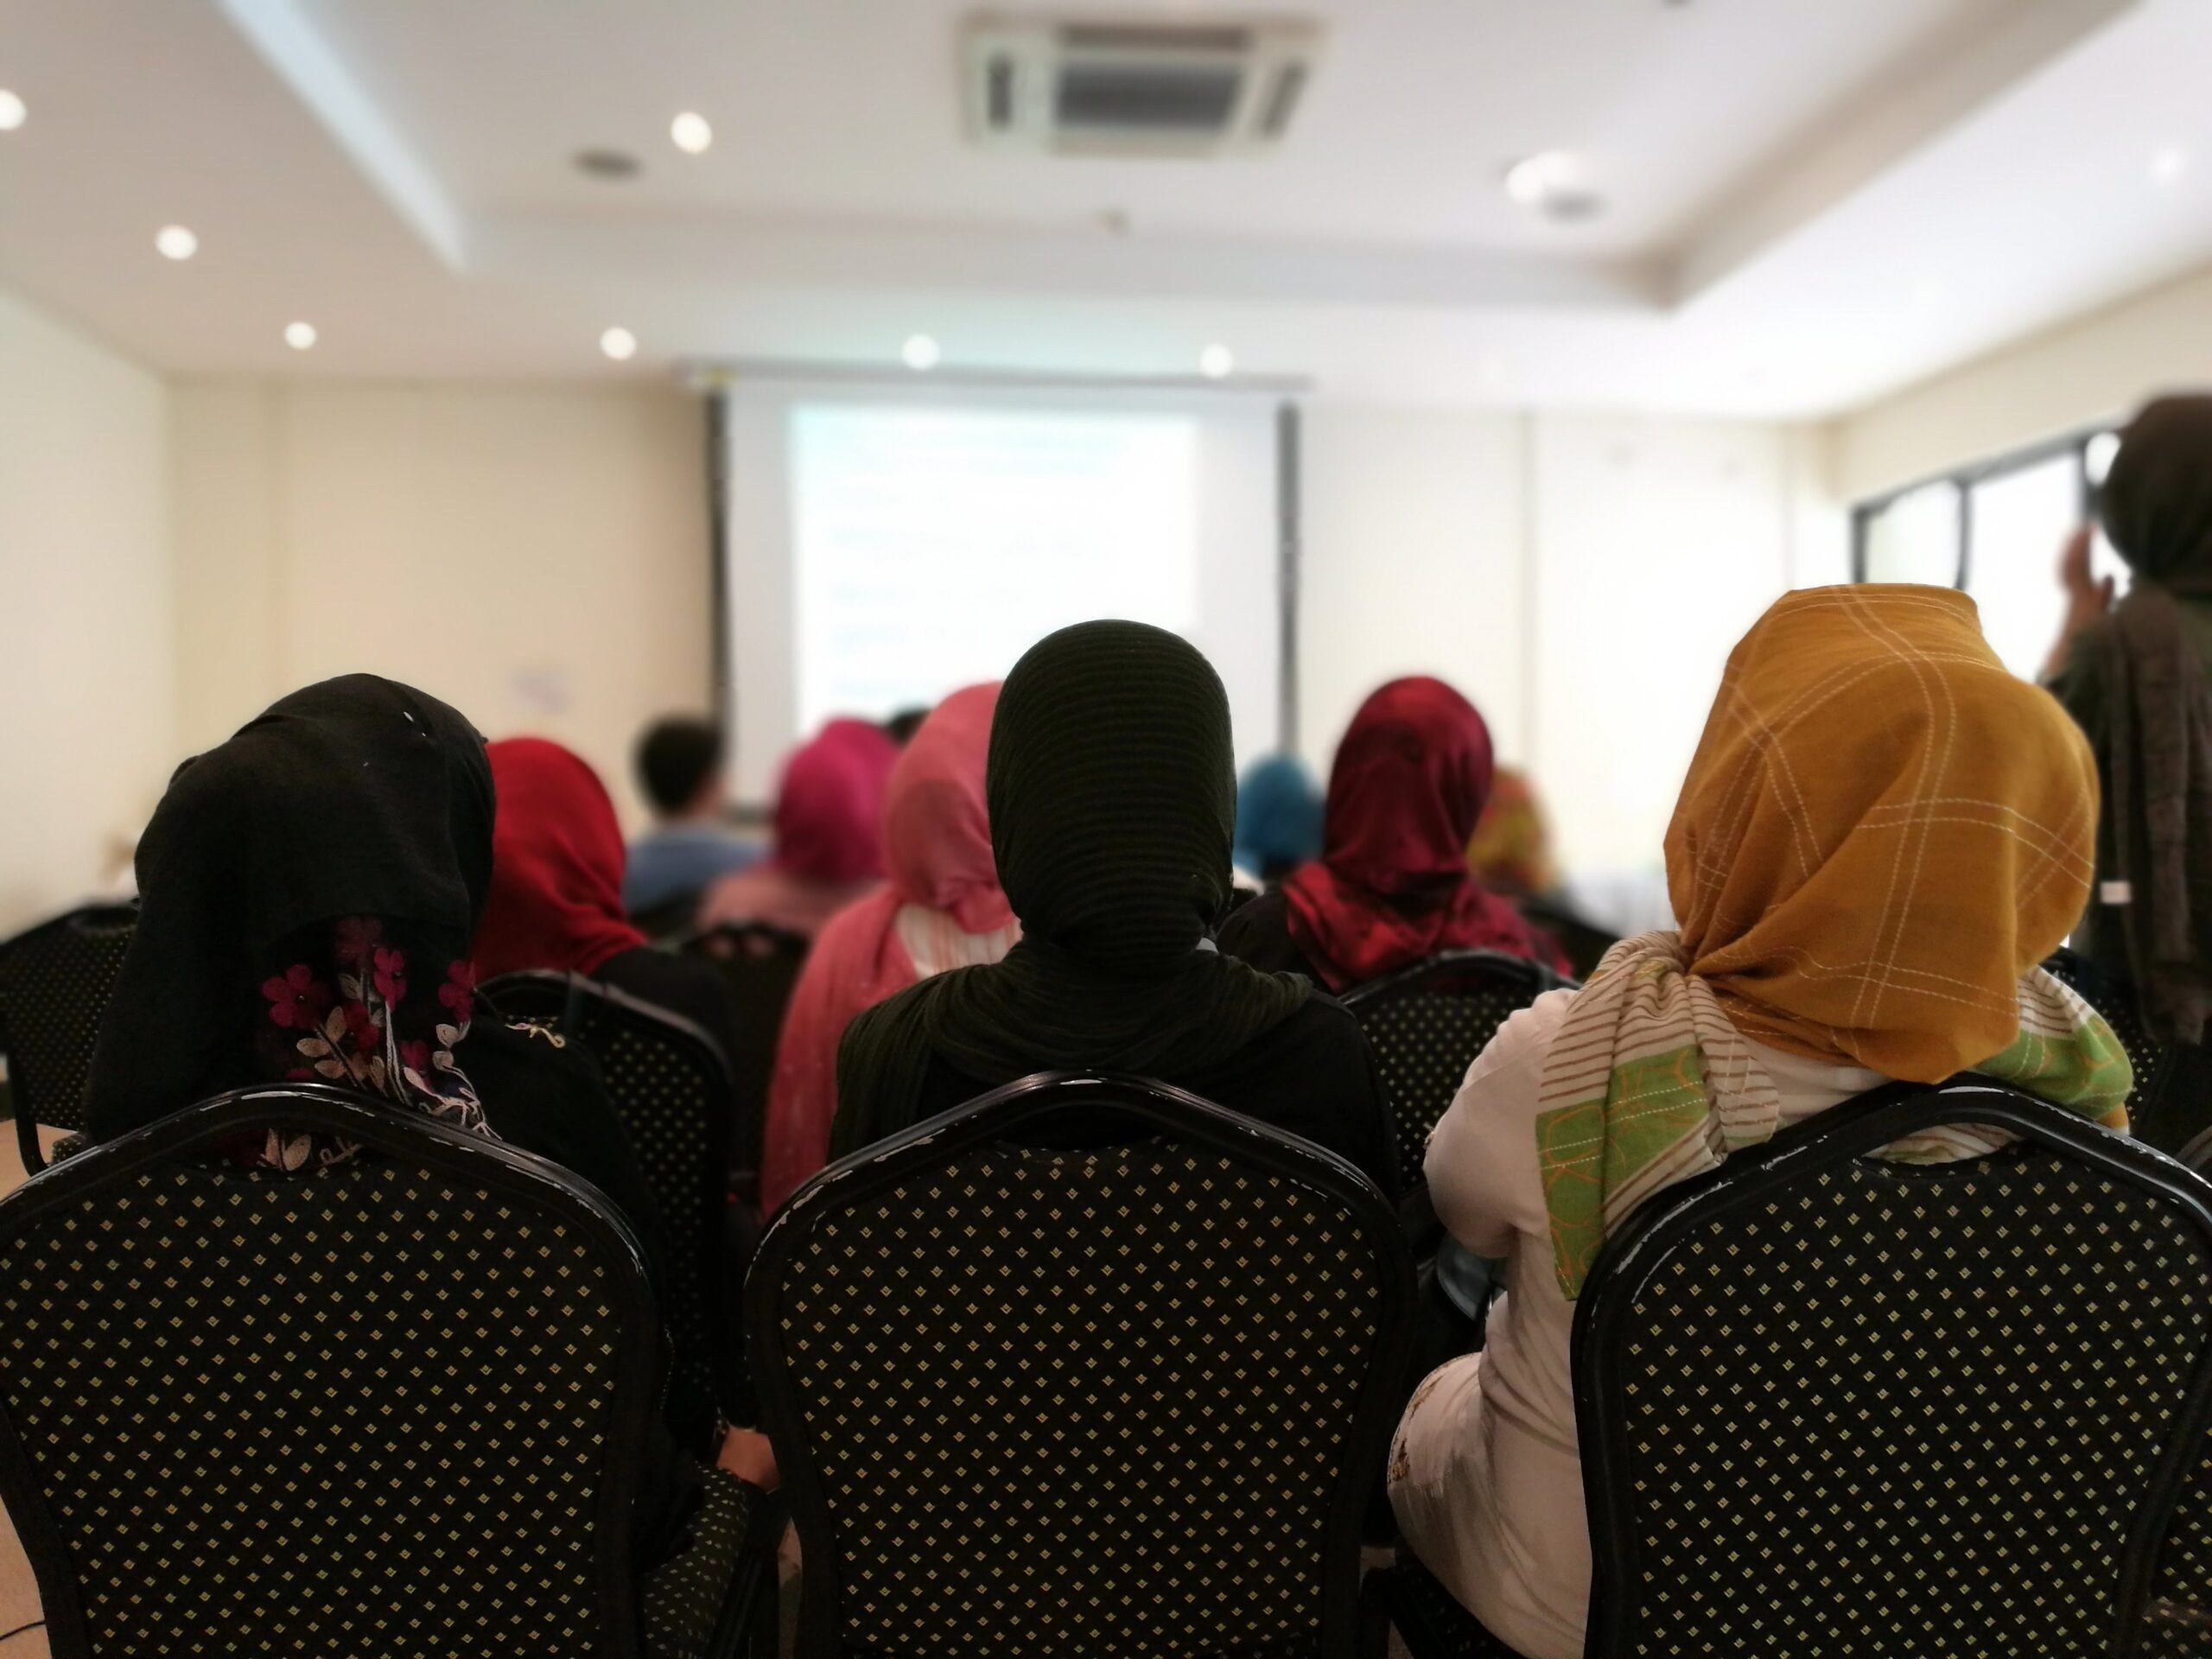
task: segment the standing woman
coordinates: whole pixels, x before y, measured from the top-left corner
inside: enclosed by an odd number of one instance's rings
[[[1482,948],[1566,970],[1567,964],[1554,943],[1526,923],[1510,901],[1485,889],[1469,872],[1465,852],[1490,793],[1495,766],[1488,727],[1472,706],[1452,687],[1433,677],[1415,677],[1389,682],[1363,702],[1339,745],[1327,791],[1321,857],[1293,873],[1281,889],[1243,906],[1221,930],[1221,949],[1263,969],[1306,974],[1334,993],[1358,986],[1445,950]]]
[[[956,969],[921,982],[853,1020],[840,1050],[832,1155],[842,1155],[1040,1069],[1101,1070],[1135,1074],[1182,1088],[1340,1153],[1389,1191],[1394,1180],[1384,1097],[1370,1051],[1351,1015],[1295,976],[1265,973],[1218,953],[1207,938],[1230,901],[1236,793],[1228,700],[1203,655],[1175,635],[1141,624],[1102,620],[1059,630],[1026,652],[1005,681],[990,734],[985,789],[997,872],[1023,935],[1001,963]]]
[[[2128,595],[2113,606],[2112,582],[2090,576],[2090,530],[2085,526],[2069,544],[2061,573],[2070,596],[2069,614],[2046,671],[2046,683],[2088,735],[2095,753],[2105,799],[2097,835],[2098,880],[2084,928],[2087,955],[2109,979],[2132,988],[2145,1028],[2161,1042],[2202,1046],[2212,1017],[2212,396],[2162,397],[2144,407],[2126,430],[2101,493],[2106,532],[2134,575]]]
[[[882,810],[891,769],[898,758],[899,746],[882,729],[865,721],[836,719],[790,757],[779,784],[774,817],[776,848],[768,860],[723,878],[709,889],[700,914],[701,926],[756,922],[811,941],[833,914],[871,891],[883,877]]]
[[[986,759],[999,686],[988,683],[952,693],[921,722],[892,772],[883,824],[888,883],[831,918],[809,954],[785,1015],[766,1111],[761,1179],[761,1211],[768,1215],[826,1162],[836,1101],[837,1045],[855,1016],[917,982],[952,969],[1000,961],[1021,933],[997,878],[985,796]]]

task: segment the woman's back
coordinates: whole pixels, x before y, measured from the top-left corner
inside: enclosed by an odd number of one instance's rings
[[[852,1022],[840,1050],[833,1154],[854,1151],[974,1095],[1040,1070],[1115,1071],[1175,1084],[1333,1147],[1388,1180],[1386,1109],[1363,1037],[1342,1009],[1314,1001],[1304,979],[1260,973],[1217,952],[1206,938],[1229,904],[1236,789],[1227,701],[1217,677],[1195,649],[1163,631],[1128,623],[1093,623],[1060,631],[1028,652],[1004,683],[991,734],[985,785],[996,868],[1024,935],[1001,963],[946,973],[917,985]]]
[[[2123,1130],[2130,1076],[2119,1043],[2082,1001],[2037,966],[2073,925],[2089,887],[2095,793],[2088,747],[2048,696],[2009,675],[1982,640],[1971,601],[1946,590],[1865,587],[1796,593],[1777,602],[1736,648],[1678,804],[1665,846],[1671,899],[1681,929],[1624,940],[1586,988],[1551,994],[1510,1020],[1471,1070],[1429,1144],[1425,1168],[1437,1214],[1465,1249],[1508,1260],[1508,1294],[1491,1314],[1487,1351],[1444,1366],[1415,1389],[1391,1453],[1392,1496],[1408,1544],[1496,1635],[1532,1659],[1580,1655],[1590,1576],[1569,1366],[1575,1302],[1608,1234],[1655,1195],[1887,1078],[1932,1083],[1975,1069]],[[1916,1135],[1887,1153],[1919,1160],[1983,1154],[1993,1142],[1971,1129]]]

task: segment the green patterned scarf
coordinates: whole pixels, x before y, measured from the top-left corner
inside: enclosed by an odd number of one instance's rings
[[[1677,933],[1649,932],[1617,945],[1573,1003],[1548,1054],[1541,1079],[1536,1134],[1558,1283],[1568,1301],[1576,1299],[1608,1233],[1654,1192],[1719,1166],[1730,1153],[1770,1140],[1782,1122],[1776,1086],[1704,982],[1689,975]],[[2125,1103],[2133,1084],[2131,1065],[2113,1031],[2069,988],[2037,968],[2019,982],[2019,1033],[2009,1046],[1974,1070],[2121,1133],[2128,1128]],[[1883,1155],[1905,1161],[1942,1161],[1984,1154],[2007,1138],[1997,1132],[1960,1125],[1923,1133],[1891,1145]]]

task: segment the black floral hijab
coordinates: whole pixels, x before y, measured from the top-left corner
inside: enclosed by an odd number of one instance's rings
[[[270,964],[284,963],[260,983],[268,1021],[256,1031],[257,1072],[264,1078],[327,1082],[374,1094],[463,1130],[488,1135],[482,1105],[454,1054],[468,1033],[474,1013],[474,971],[469,961],[449,959],[442,950],[388,931],[381,918],[353,916],[306,930],[272,955]],[[289,1169],[315,1154],[330,1162],[336,1151],[309,1147],[307,1138],[271,1133],[258,1160]],[[435,970],[426,977],[418,963]]]
[[[490,880],[494,793],[481,738],[454,709],[407,686],[359,674],[324,682],[284,697],[227,741],[180,767],[137,848],[141,916],[100,1034],[87,1096],[88,1133],[104,1140],[215,1093],[258,1082],[315,1079],[352,1087],[472,1132],[489,1134],[480,1103],[459,1059],[475,1011],[469,944]],[[273,1135],[257,1159],[285,1168],[345,1153]]]

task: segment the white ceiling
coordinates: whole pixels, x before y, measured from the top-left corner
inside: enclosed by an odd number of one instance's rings
[[[1815,416],[1853,406],[2008,339],[2212,258],[2212,0],[1288,0],[1326,29],[1319,72],[1280,152],[1217,161],[1104,161],[982,152],[963,142],[957,80],[960,0],[0,0],[0,83],[24,97],[31,119],[0,139],[0,277],[163,369],[187,373],[652,376],[696,357],[895,365],[899,342],[920,329],[943,342],[946,368],[1183,375],[1208,340],[1230,344],[1241,371],[1310,378],[1322,395]],[[1559,144],[1584,153],[1609,210],[1587,225],[1551,225],[1509,204],[1498,180],[1516,156]],[[588,145],[634,151],[645,170],[620,185],[582,177],[569,158]],[[669,117],[689,107],[714,121],[715,147],[694,159],[668,143]],[[1192,0],[1110,0],[1097,14],[1201,16],[1242,9]],[[200,257],[176,265],[153,253],[153,231],[174,219],[199,232]],[[598,333],[619,321],[642,342],[630,365],[600,359]],[[322,334],[312,353],[290,353],[280,331],[302,318]],[[2177,180],[2153,180],[2151,157],[2179,146],[2192,160]]]

